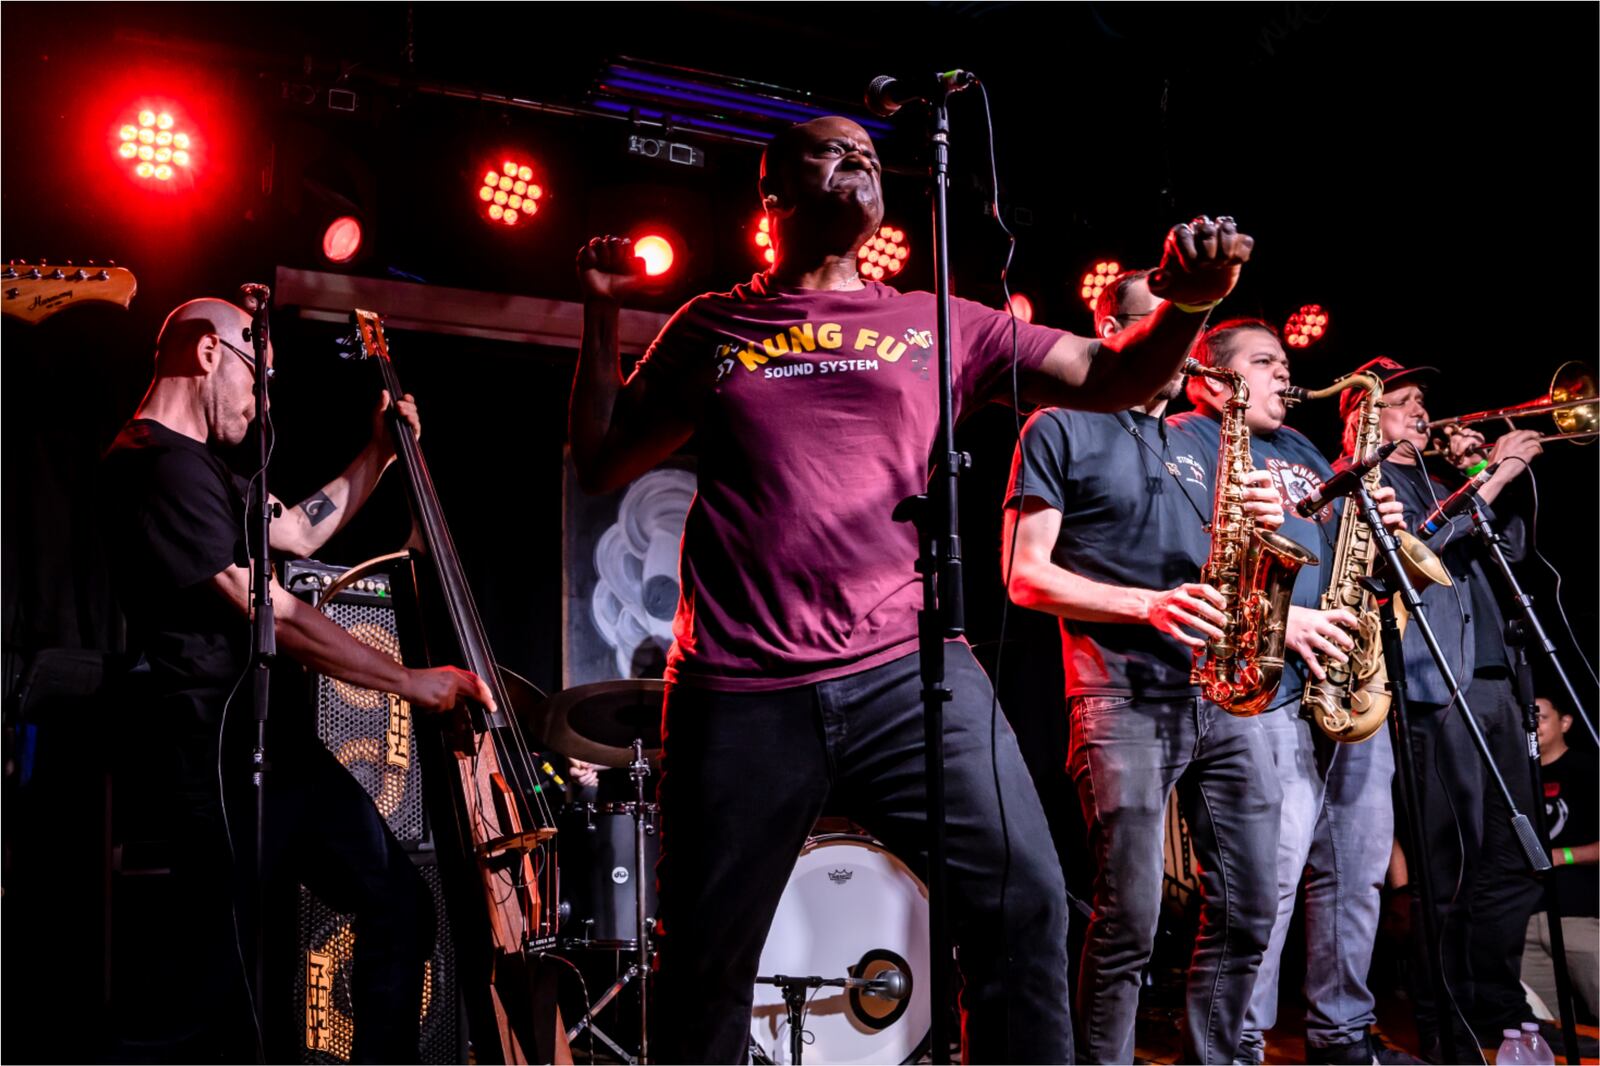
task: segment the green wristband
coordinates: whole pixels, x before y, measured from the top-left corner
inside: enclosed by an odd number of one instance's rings
[[[1174,301],[1173,306],[1186,313],[1193,314],[1207,313],[1217,307],[1223,301],[1219,298],[1204,304],[1187,304]]]
[[[1488,467],[1488,462],[1485,458],[1466,470],[1467,476],[1474,477]]]
[[[1561,849],[1564,860],[1564,863],[1569,866],[1575,864],[1575,861],[1571,847],[1564,847]]]

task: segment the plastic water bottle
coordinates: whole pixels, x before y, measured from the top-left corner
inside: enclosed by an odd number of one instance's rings
[[[1555,1058],[1552,1047],[1543,1038],[1540,1027],[1537,1022],[1525,1022],[1521,1024],[1522,1038],[1529,1055],[1528,1061],[1536,1066],[1554,1066]]]
[[[1523,1032],[1519,1029],[1504,1029],[1502,1042],[1496,1056],[1496,1066],[1532,1066],[1534,1060],[1530,1056],[1530,1051],[1523,1039]]]

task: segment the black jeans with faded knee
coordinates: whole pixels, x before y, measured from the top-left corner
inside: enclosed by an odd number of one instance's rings
[[[654,1051],[662,1062],[742,1063],[748,1060],[753,991],[762,948],[794,863],[825,803],[859,822],[921,876],[927,869],[924,733],[918,658],[913,654],[857,674],[775,692],[727,693],[674,685],[667,698],[664,774],[660,790],[664,833],[658,872],[661,904]],[[1040,802],[1009,726],[995,705],[989,681],[963,643],[947,645],[947,679],[955,697],[945,706],[947,871],[953,929],[960,950],[966,1054],[971,1061],[1063,1063],[1073,1061],[1067,983],[1065,886]]]

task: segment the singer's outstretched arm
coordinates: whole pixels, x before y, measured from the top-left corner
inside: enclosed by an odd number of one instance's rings
[[[1154,314],[1105,340],[1063,334],[1040,366],[1022,385],[1022,395],[1031,403],[1100,411],[1119,411],[1145,402],[1157,388],[1173,377],[1208,320],[1202,311],[1184,311],[1179,305],[1203,309],[1229,294],[1253,248],[1253,239],[1239,230],[1231,218],[1213,220],[1203,217],[1169,230],[1160,267],[1152,274],[1151,291],[1164,300]]]

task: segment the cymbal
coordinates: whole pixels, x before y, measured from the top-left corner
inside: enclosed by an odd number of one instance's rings
[[[573,687],[550,696],[522,716],[525,730],[550,749],[570,757],[608,767],[626,767],[631,764],[633,739],[642,740],[646,755],[652,763],[659,762],[661,751],[661,720],[665,683],[659,679],[621,679]]]

